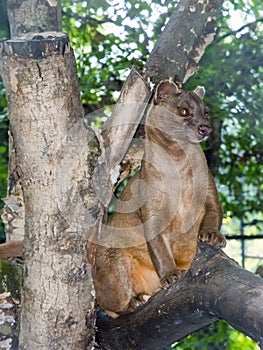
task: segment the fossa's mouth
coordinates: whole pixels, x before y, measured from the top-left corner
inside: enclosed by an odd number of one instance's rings
[[[209,126],[204,124],[202,124],[198,126],[198,134],[202,140],[207,138],[210,134],[212,130],[213,129]]]

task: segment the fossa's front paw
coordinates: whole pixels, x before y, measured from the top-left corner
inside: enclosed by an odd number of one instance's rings
[[[215,231],[209,231],[207,232],[203,231],[205,232],[200,232],[199,237],[199,241],[208,243],[209,244],[214,245],[218,247],[222,248],[226,246],[226,240],[224,236],[224,235],[219,232]]]

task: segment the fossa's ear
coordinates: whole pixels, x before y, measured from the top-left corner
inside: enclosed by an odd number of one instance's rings
[[[181,93],[182,92],[181,88],[181,84],[176,84],[176,83],[172,81],[167,79],[162,81],[157,85],[154,97],[154,103],[157,104],[163,101],[166,101],[168,96],[175,94],[177,95]]]
[[[206,92],[204,87],[202,86],[197,86],[195,90],[193,92],[197,95],[202,99],[203,99],[203,96],[204,98]]]

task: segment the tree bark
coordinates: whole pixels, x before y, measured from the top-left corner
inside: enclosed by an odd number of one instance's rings
[[[184,83],[198,68],[198,63],[205,50],[206,46],[212,42],[217,29],[216,20],[224,0],[207,1],[197,0],[185,0],[179,2],[177,6],[165,28],[159,37],[157,42],[145,66],[145,75],[150,78],[153,83],[156,83],[163,79],[173,78],[176,76]]]
[[[92,349],[94,295],[89,265],[85,260],[85,244],[89,228],[96,219],[97,198],[92,187],[92,174],[99,152],[94,133],[86,129],[83,123],[83,113],[78,86],[74,56],[66,35],[59,34],[42,33],[36,37],[28,35],[25,39],[20,38],[7,41],[0,46],[1,61],[0,68],[8,98],[10,125],[10,132],[15,144],[17,177],[23,190],[25,210],[24,273],[20,327],[20,342],[19,349],[84,349],[87,343]],[[86,323],[87,318],[90,323],[88,329]]]
[[[119,97],[118,102],[115,106],[112,116],[109,120],[105,122],[102,128],[102,135],[105,142],[104,146],[107,154],[105,155],[109,169],[114,169],[122,160],[140,123],[152,94],[150,85],[136,69],[133,67],[123,87]]]
[[[52,2],[37,0],[26,0],[24,1],[8,0],[6,3],[11,37],[16,37],[25,35],[28,33],[39,33],[47,31],[61,31],[62,26],[61,15],[61,5],[60,1]],[[5,225],[6,240],[21,240],[24,238],[25,212],[23,196],[23,191],[17,173],[17,162],[14,142],[11,133],[9,136],[9,148],[8,193],[8,197],[4,199],[5,207],[1,216],[2,220]],[[37,34],[31,37],[37,38]]]
[[[24,238],[24,273],[20,327],[20,349],[88,349],[94,346],[94,294],[90,266],[86,261],[85,243],[89,234],[89,229],[97,218],[97,212],[101,210],[92,184],[93,172],[100,150],[93,131],[85,129],[83,122],[83,112],[80,97],[74,56],[66,35],[54,32],[61,31],[61,1],[28,0],[24,1],[7,0],[8,11],[12,40],[2,43],[0,48],[1,56],[0,69],[7,93],[9,106],[10,134],[9,191],[3,216],[9,238],[18,239]]]
[[[7,0],[7,7],[10,26],[11,37],[14,37],[22,35],[26,33],[39,33],[47,31],[56,31],[61,32],[62,28],[61,17],[61,1],[31,0]]]
[[[103,349],[114,350],[128,349],[149,350],[160,349],[213,322],[220,318],[225,320],[238,330],[249,336],[263,347],[263,279],[242,268],[235,262],[224,254],[221,250],[200,242],[196,257],[189,271],[182,280],[175,284],[151,297],[147,303],[138,308],[132,313],[112,319],[99,318],[97,322],[98,327],[97,340]]]

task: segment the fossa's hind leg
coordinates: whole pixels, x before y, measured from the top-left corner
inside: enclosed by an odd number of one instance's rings
[[[130,308],[130,303],[134,296],[133,293],[131,273],[131,260],[128,254],[123,254],[117,249],[107,249],[101,254],[97,254],[96,269],[94,279],[94,283],[97,299],[101,308],[111,316],[115,317],[120,313]]]

